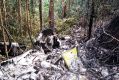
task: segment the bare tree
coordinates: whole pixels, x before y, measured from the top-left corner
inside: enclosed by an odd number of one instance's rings
[[[5,6],[5,0],[2,0],[2,3],[1,4],[3,4],[3,8],[2,9],[0,8],[0,22],[1,22],[2,34],[3,34],[4,48],[5,49],[5,54],[6,54],[6,56],[8,58],[9,56],[8,56],[7,45],[6,45],[6,36],[5,36],[5,31],[3,26],[4,26],[4,22],[6,21],[6,6]],[[4,17],[3,18],[2,11],[3,11]],[[1,10],[3,10],[1,11]],[[3,19],[4,18],[4,20]],[[5,25],[7,25],[5,24]],[[4,21],[4,22],[3,22]]]
[[[31,24],[30,26],[31,22],[30,19],[29,21],[30,17],[30,8],[29,10],[30,5],[29,7],[30,3],[29,0],[26,0],[26,25],[28,30],[28,34],[31,41],[33,47],[33,43],[31,35],[30,28]]]
[[[88,39],[90,39],[92,34],[92,29],[94,16],[94,0],[91,0],[91,10],[89,11],[91,11],[90,15],[89,24],[88,37]]]
[[[35,8],[34,10],[35,5],[33,4],[35,4],[35,0],[31,0],[31,8],[32,18],[36,17],[35,16]]]
[[[21,15],[22,17],[21,8],[21,0],[18,0],[18,18],[20,31],[20,35],[22,35],[22,18]]]
[[[40,30],[42,30],[42,0],[39,0],[39,13],[40,25]]]
[[[67,5],[65,1],[66,0],[62,0],[62,18],[65,18],[66,17]]]
[[[54,0],[50,0],[49,9],[49,26],[52,30],[56,29],[54,27]]]
[[[71,1],[69,0],[69,6],[68,10],[70,10]]]

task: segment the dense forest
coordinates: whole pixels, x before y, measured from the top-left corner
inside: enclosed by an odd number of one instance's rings
[[[117,74],[111,69],[115,68],[115,67],[111,67],[117,65],[115,66],[118,71],[119,67],[117,67],[119,64],[119,58],[118,60],[119,54],[118,55],[119,38],[118,34],[119,26],[119,0],[0,0],[0,62],[8,60],[18,56],[19,55],[23,54],[31,49],[41,51],[42,53],[41,47],[39,50],[39,45],[41,46],[45,55],[49,52],[54,53],[53,51],[57,51],[58,53],[57,48],[61,50],[61,52],[64,52],[65,50],[69,50],[75,47],[78,47],[79,51],[83,48],[86,55],[82,54],[86,57],[87,62],[94,58],[96,62],[91,61],[90,66],[93,65],[99,65],[96,63],[97,59],[100,65],[98,67],[103,65],[108,66],[112,65],[108,68],[106,67],[108,71],[108,75],[107,76],[104,70],[105,77],[102,72],[100,73],[96,72],[96,74],[94,78],[92,77],[95,73],[91,72],[92,68],[88,70],[89,65],[85,63],[85,67],[87,70],[85,75],[88,76],[87,79],[79,79],[82,80],[118,80],[119,78],[118,76],[117,79],[111,75],[113,75]],[[42,79],[40,74],[40,79],[33,79],[33,80],[41,80],[45,80],[42,75]],[[56,61],[58,63],[63,58],[59,57]],[[63,80],[65,79],[49,79],[48,77],[48,80]],[[59,45],[62,44],[61,40],[65,40],[64,45]],[[52,61],[54,58],[55,53],[52,58],[52,56],[48,57],[49,59],[53,58]],[[14,79],[9,77],[9,79],[3,79],[6,80],[10,80]],[[43,38],[38,38],[42,34]],[[53,40],[51,39],[51,35],[53,35]],[[80,80],[78,79],[73,79],[73,77],[71,80]],[[64,46],[68,45],[68,48],[64,47]],[[18,80],[27,80],[21,78],[21,79]],[[103,68],[101,67],[102,70],[105,69],[103,66]],[[63,63],[58,64],[61,65],[65,63]],[[67,37],[68,35],[68,39],[67,41]],[[1,78],[1,74],[0,72],[0,76]],[[17,80],[16,78],[13,80]],[[70,80],[70,79],[66,79],[66,80]],[[83,61],[82,64],[84,65]],[[54,65],[56,65],[55,62]],[[16,47],[17,44],[17,49]],[[79,52],[82,53],[84,52]],[[114,73],[112,74],[109,73]],[[119,77],[119,72],[118,75]]]
[[[81,26],[86,29],[90,26],[90,27],[97,22],[98,22],[101,20],[107,19],[112,16],[117,12],[119,7],[118,0],[1,0],[0,3],[1,5],[0,10],[1,26],[3,26],[0,30],[1,30],[0,33],[1,41],[3,41],[3,32],[6,40],[7,41],[8,41],[8,35],[12,37],[9,37],[12,41],[14,40],[18,42],[27,42],[30,40],[29,37],[34,38],[39,31],[45,28],[49,27],[54,29],[55,27],[58,33],[66,34],[70,33],[68,32],[71,27],[73,27],[73,25],[77,25]],[[6,29],[5,32],[1,29],[5,28]],[[90,33],[89,31],[89,35],[90,37]],[[87,26],[87,27],[84,26],[88,25]]]

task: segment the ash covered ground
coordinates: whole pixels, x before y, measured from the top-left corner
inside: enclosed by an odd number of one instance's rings
[[[65,39],[64,40],[60,40],[61,43],[61,47],[59,48],[54,49],[50,52],[46,54],[41,50],[35,49],[33,49],[26,51],[21,55],[8,60],[1,63],[0,70],[0,79],[3,80],[119,80],[119,59],[118,61],[119,55],[119,45],[118,34],[119,28],[118,30],[119,24],[118,26],[119,18],[119,17],[117,17],[111,21],[108,25],[109,26],[97,28],[95,32],[94,37],[89,40],[85,42],[83,37],[82,39],[81,35],[82,30],[79,26],[75,26],[71,31],[72,31],[72,35],[64,36]],[[62,53],[75,47],[76,47],[77,47],[78,51],[78,57],[77,61],[72,64],[73,65],[73,69],[69,69],[66,64],[62,56]]]

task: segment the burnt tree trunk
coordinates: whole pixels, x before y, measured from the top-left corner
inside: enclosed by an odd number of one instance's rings
[[[91,37],[92,33],[92,29],[94,16],[94,0],[92,0],[91,7],[91,11],[90,15],[89,24],[88,37],[88,41]]]
[[[39,13],[40,25],[40,30],[42,30],[42,0],[39,0]]]
[[[54,32],[55,27],[54,29],[54,0],[50,0],[49,9],[49,26]]]

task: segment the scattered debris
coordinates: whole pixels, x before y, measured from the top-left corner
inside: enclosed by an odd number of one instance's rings
[[[62,54],[63,59],[64,59],[67,66],[68,66],[69,70],[72,70],[74,72],[78,71],[78,63],[77,65],[78,61],[77,62],[78,59],[77,52],[78,54],[77,49],[76,47],[63,53]]]
[[[7,47],[8,51],[8,55],[12,57],[18,56],[19,55],[23,53],[23,52],[26,48],[27,47],[23,44],[15,42],[9,43],[10,42],[6,42]],[[0,53],[1,55],[5,55],[4,42],[0,42]]]
[[[118,55],[119,57],[118,51],[119,47],[118,34],[116,34],[116,32],[112,31],[111,30],[112,25],[110,25],[110,26],[102,28],[98,28],[95,32],[94,37],[86,42],[87,43],[83,43],[82,39],[80,39],[80,33],[76,32],[71,34],[71,36],[64,36],[60,38],[60,45],[61,47],[53,49],[54,39],[53,40],[54,34],[52,38],[48,36],[49,42],[51,42],[51,45],[49,45],[52,49],[49,53],[49,54],[44,53],[45,51],[45,49],[41,50],[42,49],[44,44],[44,46],[48,48],[50,47],[46,46],[46,42],[48,46],[49,43],[48,44],[47,41],[42,45],[39,43],[43,43],[40,41],[39,40],[41,39],[42,41],[43,35],[38,39],[37,40],[35,44],[40,48],[37,48],[29,50],[23,54],[8,60],[1,63],[0,70],[0,79],[5,80],[119,80],[119,64]],[[118,24],[114,23],[113,24],[113,19],[110,24],[116,25],[116,27],[119,26]],[[71,31],[76,31],[77,29],[77,27],[75,29]],[[118,27],[117,29],[117,33],[119,32]],[[114,25],[113,28],[112,30],[114,30]],[[75,36],[72,34],[76,34]],[[58,41],[56,38],[56,42]]]
[[[36,49],[40,50],[43,49],[44,53],[46,53],[47,55],[47,53],[52,51],[52,49],[55,49],[60,47],[60,42],[58,41],[58,37],[55,35],[54,34],[52,29],[48,29],[44,30],[40,33],[39,34],[37,38],[36,37],[36,42],[34,43],[36,48]]]
[[[119,78],[118,76],[118,78],[116,77],[115,79],[115,75],[118,75],[119,71],[119,58],[118,58],[119,56],[118,51],[119,53],[119,49],[118,46],[119,48],[118,34],[117,34],[119,30],[118,28],[119,26],[118,21],[119,23],[119,17],[117,17],[113,19],[112,20],[109,24],[102,28],[98,28],[95,33],[94,38],[93,38],[86,42],[85,49],[86,50],[85,57],[84,62],[85,60],[85,66],[90,69],[86,71],[90,73],[89,77],[91,78],[88,80],[93,80],[95,77],[95,80],[118,80]]]

